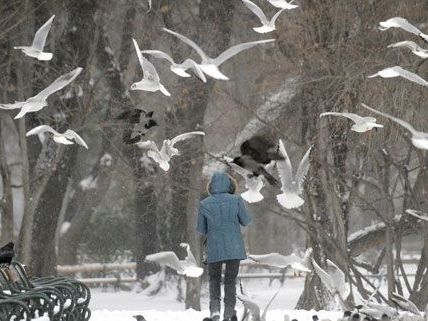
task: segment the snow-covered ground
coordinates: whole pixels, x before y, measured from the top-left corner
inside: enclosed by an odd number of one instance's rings
[[[177,294],[175,286],[170,285],[163,289],[155,296],[148,296],[144,293],[128,292],[104,292],[99,289],[92,289],[92,297],[90,307],[92,311],[91,321],[134,321],[133,315],[140,314],[144,316],[147,321],[164,321],[168,320],[181,321],[200,321],[209,315],[208,306],[207,284],[202,284],[202,300],[201,298],[202,311],[185,310],[184,303],[176,300]],[[335,321],[342,313],[338,311],[322,311],[318,312],[312,311],[298,311],[293,309],[303,289],[304,278],[294,278],[292,279],[286,279],[282,286],[278,280],[273,281],[270,286],[268,280],[253,280],[245,282],[244,286],[252,298],[264,308],[267,303],[274,293],[280,288],[280,291],[273,303],[267,315],[267,321],[280,321],[284,320],[284,315],[288,314],[291,319],[295,318],[300,321],[312,321],[312,315],[316,313],[320,319],[328,319]],[[242,314],[243,308],[242,304],[238,303],[237,308],[239,317]]]

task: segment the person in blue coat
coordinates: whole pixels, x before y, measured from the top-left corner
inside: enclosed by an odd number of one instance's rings
[[[237,320],[235,308],[236,302],[236,281],[238,273],[240,261],[247,258],[243,239],[241,233],[241,226],[247,226],[251,221],[251,217],[247,212],[243,201],[241,197],[235,193],[237,187],[235,182],[230,176],[223,172],[215,172],[208,184],[208,190],[209,196],[200,202],[197,226],[197,231],[201,234],[207,236],[207,257],[209,280],[210,304],[210,312],[212,321],[218,321],[220,317],[221,289],[221,277],[223,264],[225,264],[224,291],[224,320],[232,321]]]

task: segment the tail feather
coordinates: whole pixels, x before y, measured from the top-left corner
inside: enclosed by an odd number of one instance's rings
[[[297,208],[303,205],[304,204],[304,200],[302,198],[295,194],[289,194],[281,193],[283,194],[278,194],[277,197],[278,202],[284,207],[288,209]]]
[[[249,190],[241,194],[241,197],[249,203],[255,203],[260,201],[264,199],[264,196],[260,193],[256,191],[253,191]]]

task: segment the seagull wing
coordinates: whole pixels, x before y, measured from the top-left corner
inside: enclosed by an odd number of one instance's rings
[[[419,49],[423,49],[414,42],[412,41],[400,41],[402,42],[397,42],[389,45],[386,47],[390,48],[401,47],[405,47],[412,50]]]
[[[284,158],[284,160],[281,160],[277,161],[277,170],[281,180],[282,188],[285,189],[290,186],[291,186],[293,180],[291,163],[283,143],[282,140],[279,140],[279,152]]]
[[[181,246],[185,248],[186,248],[187,253],[187,257],[186,257],[185,261],[195,266],[197,266],[197,263],[195,258],[192,252],[191,253],[190,245],[187,243],[180,243],[180,247]]]
[[[205,84],[207,81],[206,77],[205,75],[197,63],[193,60],[188,58],[180,65],[187,69],[192,69],[200,80],[202,80]]]
[[[177,142],[188,139],[194,137],[192,136],[200,135],[204,136],[206,134],[202,131],[192,131],[194,132],[189,132],[181,134],[171,139],[171,146],[173,147]]]
[[[381,112],[370,107],[363,103],[361,103],[362,106],[367,109],[373,112],[383,116],[390,119],[395,122],[402,126],[408,130],[413,134],[414,134],[417,132],[414,127],[407,122],[398,118],[392,116],[388,114]]]
[[[397,72],[398,72],[400,76],[408,80],[419,84],[423,86],[428,86],[428,82],[424,79],[418,75],[414,73],[402,68],[398,66],[394,67]]]
[[[250,312],[252,316],[253,320],[260,320],[260,308],[257,303],[253,301],[248,297],[244,295],[237,295],[237,298],[243,303],[244,307],[248,309]]]
[[[78,144],[88,149],[88,144],[87,146],[86,142],[82,139],[83,138],[74,131],[69,129],[64,132],[63,136],[68,139],[72,139]]]
[[[48,33],[49,33],[52,23],[55,17],[55,15],[53,15],[43,26],[39,28],[35,34],[32,45],[32,47],[38,50],[43,51]]]
[[[271,25],[275,25],[276,21],[280,15],[284,10],[287,10],[285,9],[280,9],[272,18],[270,22]]]
[[[269,23],[269,21],[264,13],[259,6],[258,6],[249,0],[242,0],[242,1],[246,7],[252,11],[259,19],[263,25],[268,25]]]
[[[312,264],[316,273],[317,274],[324,285],[329,291],[330,293],[334,293],[335,292],[331,276],[323,269],[318,265],[314,259],[312,259]]]
[[[276,297],[278,294],[280,290],[278,290],[272,297],[266,306],[261,317],[261,319],[262,321],[266,321],[266,315],[269,308],[273,301]]]
[[[175,36],[185,43],[190,46],[199,54],[203,61],[209,60],[209,58],[205,53],[195,42],[183,35],[166,28],[163,28],[163,30]]]
[[[380,27],[378,28],[382,31],[386,30],[392,27],[397,27],[402,29],[406,31],[417,35],[421,34],[421,31],[416,27],[408,22],[408,20],[401,17],[394,17],[382,22],[380,22]]]
[[[160,59],[164,59],[168,61],[172,64],[176,64],[172,58],[172,57],[165,53],[165,52],[158,50],[142,50],[144,51],[140,51],[144,54],[148,54],[156,58]]]
[[[326,270],[330,277],[332,281],[332,283],[334,287],[342,297],[342,299],[346,299],[346,297],[349,293],[349,287],[347,286],[346,279],[344,272],[333,262],[327,258],[326,263],[327,265]]]
[[[52,94],[60,90],[69,84],[80,74],[83,69],[83,68],[79,67],[67,73],[62,75],[53,81],[50,85],[40,92],[34,97],[38,100],[45,100]]]
[[[6,104],[0,104],[0,109],[9,110],[15,109],[19,109],[22,108],[25,103],[26,102],[14,102],[16,103]]]
[[[246,50],[255,46],[261,44],[269,43],[275,41],[275,39],[269,39],[265,40],[255,41],[243,43],[231,47],[218,56],[217,58],[213,59],[213,63],[217,66],[221,65],[224,62],[242,51]]]
[[[139,148],[152,150],[158,152],[159,152],[159,150],[155,142],[150,140],[146,141],[144,141],[136,143],[136,144]]]
[[[28,136],[40,134],[45,132],[49,132],[55,135],[60,135],[58,132],[51,127],[47,125],[41,125],[29,130],[26,134],[26,136]]]
[[[407,209],[405,212],[419,219],[423,220],[428,221],[428,215],[427,215],[424,213],[423,212],[411,209]]]
[[[144,78],[145,78],[159,82],[160,79],[156,70],[152,63],[147,60],[142,54],[138,44],[135,39],[132,39],[135,48],[137,53],[137,55],[139,62],[144,74]]]
[[[292,262],[290,262],[289,257],[290,256],[285,256],[278,253],[268,253],[270,254],[254,255],[248,255],[249,258],[255,262],[263,264],[277,267],[282,268],[289,266]]]
[[[321,114],[320,113],[320,117],[332,115],[330,116],[340,116],[345,117],[349,119],[350,119],[356,123],[357,122],[362,119],[362,117],[358,115],[353,113],[349,113],[333,112],[325,112]]]
[[[421,313],[417,307],[412,301],[408,300],[400,295],[394,292],[393,292],[391,297],[391,301],[392,301],[398,305],[398,306],[404,310],[411,312],[417,315],[421,315]]]
[[[171,251],[163,251],[165,252],[154,253],[156,254],[151,254],[146,256],[145,260],[155,262],[162,266],[167,266],[175,270],[181,274],[183,269],[179,260],[175,253]]]
[[[303,188],[303,184],[306,176],[308,172],[310,165],[310,158],[309,158],[311,150],[312,150],[312,145],[307,151],[303,157],[300,163],[295,176],[295,179],[298,185],[299,191],[301,192]]]

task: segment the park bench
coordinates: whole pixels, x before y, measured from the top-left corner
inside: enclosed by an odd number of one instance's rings
[[[88,287],[75,279],[63,277],[46,277],[40,278],[32,277],[26,266],[18,262],[14,262],[1,260],[1,248],[0,251],[0,321],[19,320],[27,320],[36,319],[40,317],[54,321],[87,321],[90,317],[89,303],[90,299],[90,292]]]

